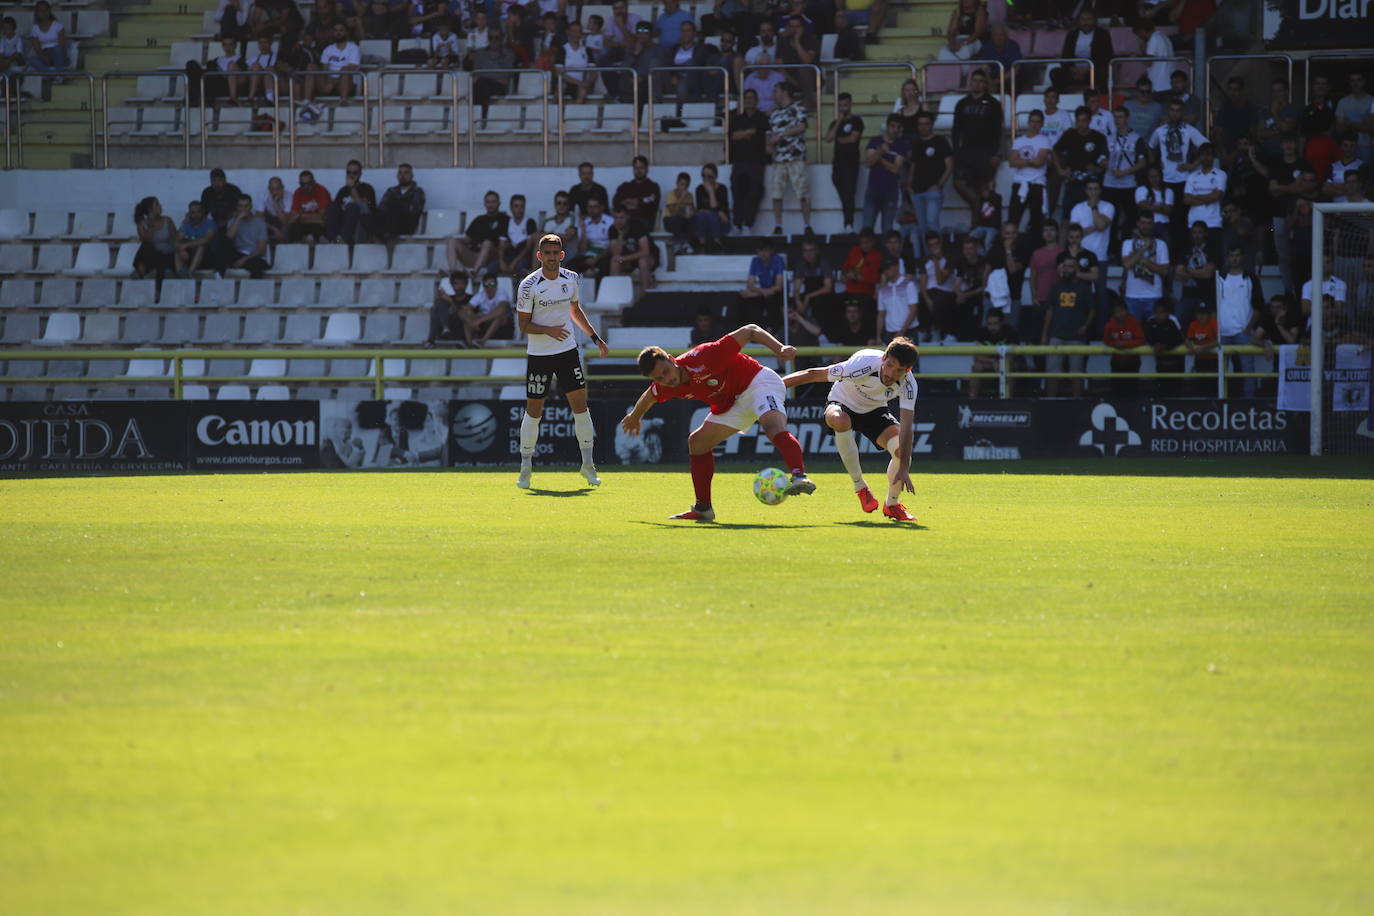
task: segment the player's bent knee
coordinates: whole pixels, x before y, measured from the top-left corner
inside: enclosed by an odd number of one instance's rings
[[[830,410],[825,413],[825,423],[833,430],[839,432],[848,431],[852,429],[852,423],[847,414],[840,410]]]

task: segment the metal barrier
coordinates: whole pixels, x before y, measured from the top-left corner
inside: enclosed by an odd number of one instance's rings
[[[241,77],[226,77],[221,73],[202,73],[199,79],[200,147],[200,166],[203,170],[208,164],[207,146],[208,130],[206,116],[206,98],[205,83],[208,78],[240,78],[246,80],[250,79],[246,70]],[[280,80],[278,75],[274,70],[266,74],[271,76],[273,88],[272,93],[273,127],[272,131],[274,154],[274,168],[281,168]],[[294,112],[293,107],[287,110],[292,114],[294,124]],[[253,133],[250,120],[250,129],[248,133]],[[186,111],[189,121],[189,106]]]
[[[471,71],[468,97],[469,131],[469,167],[476,167],[476,129],[475,102],[476,84],[479,79],[491,74],[502,74],[518,76],[522,74],[540,74],[542,90],[542,115],[541,130],[543,155],[542,162],[543,166],[549,166],[549,131],[548,122],[550,85],[552,74],[548,71],[528,68],[522,69],[512,68],[510,69],[492,69]]]
[[[385,117],[386,105],[385,83],[387,74],[414,75],[426,74],[451,77],[450,120],[450,134],[452,153],[452,166],[456,169],[459,165],[459,149],[460,145],[457,114],[459,109],[459,80],[464,71],[446,69],[410,68],[386,66],[375,72],[379,73],[377,102],[378,124],[377,144],[378,148],[378,167],[385,167],[386,121]]]
[[[928,79],[925,74],[928,69],[934,67],[968,67],[972,70],[985,69],[989,66],[996,66],[998,73],[998,84],[1001,103],[1004,113],[1008,107],[1008,85],[1005,68],[999,61],[973,59],[965,61],[943,61],[939,60],[929,61],[922,64],[922,84],[923,88],[928,85]]]
[[[26,377],[25,382],[37,380],[53,384],[125,384],[131,386],[170,381],[175,399],[183,399],[185,382],[199,383],[301,384],[372,383],[375,399],[382,400],[386,382],[452,382],[523,381],[524,375],[490,375],[390,376],[385,374],[386,359],[493,358],[524,357],[524,348],[496,348],[484,350],[438,349],[166,349],[115,350],[0,350],[0,360],[150,360],[171,361],[167,375],[147,377],[120,376]],[[1010,396],[1010,381],[1017,379],[1077,379],[1108,378],[1217,380],[1216,396],[1225,399],[1227,378],[1276,379],[1277,372],[1226,372],[1227,355],[1266,355],[1265,348],[1251,345],[1217,345],[1217,371],[1149,373],[1011,371],[1014,356],[1059,355],[1114,356],[1188,355],[1184,346],[1158,355],[1149,346],[1123,350],[1097,345],[952,345],[927,347],[926,356],[965,356],[998,358],[997,372],[913,372],[917,379],[997,379],[1001,398]],[[345,359],[372,359],[372,371],[366,376],[185,376],[184,360],[243,359]],[[853,354],[853,347],[798,347],[797,355],[845,358]],[[645,382],[639,374],[590,375],[590,382]],[[621,360],[638,356],[638,349],[612,349],[607,358]],[[601,358],[591,347],[583,355],[589,360]]]
[[[1108,90],[1109,107],[1114,96],[1115,78],[1117,64],[1124,63],[1141,62],[1156,63],[1166,61],[1181,61],[1186,64],[1189,72],[1193,79],[1193,94],[1196,95],[1196,74],[1193,68],[1193,58],[1182,55],[1160,57],[1148,56],[1139,56],[1117,57],[1112,59],[1109,66],[1107,91]]]
[[[639,156],[639,136],[640,132],[638,128],[640,101],[640,89],[637,73],[631,67],[603,66],[588,66],[577,68],[576,72],[587,73],[617,72],[630,74],[630,84],[632,88],[632,111],[631,122],[632,156]],[[560,65],[555,67],[553,88],[557,102],[558,128],[558,166],[564,166],[564,150],[566,130],[565,121],[565,100],[561,84],[562,71],[566,68]]]
[[[1312,61],[1319,59],[1332,59],[1336,60],[1369,58],[1374,57],[1374,50],[1336,50],[1332,51],[1315,51],[1308,54],[1304,61],[1304,74],[1305,78],[1304,97],[1304,105],[1310,103],[1310,94],[1312,79]]]
[[[5,170],[12,169],[12,157],[10,127],[11,123],[10,103],[11,97],[11,78],[7,75],[0,75],[0,100],[3,104],[3,108],[0,112],[3,114],[4,126]],[[16,108],[20,102],[20,98],[16,93],[15,98]]]
[[[1293,60],[1290,55],[1279,53],[1262,53],[1257,54],[1223,55],[1214,56],[1207,58],[1204,87],[1207,91],[1203,93],[1205,134],[1211,138],[1213,110],[1211,103],[1212,70],[1215,63],[1223,61],[1286,61],[1288,83],[1291,89],[1293,73]],[[1196,76],[1194,88],[1196,90]]]
[[[110,167],[109,143],[110,133],[110,113],[108,89],[109,80],[113,78],[124,78],[144,76],[154,76],[181,80],[182,90],[181,107],[182,133],[184,152],[184,169],[191,169],[191,147],[189,123],[189,76],[183,71],[178,72],[149,70],[138,71],[113,71],[103,74],[100,79],[101,112],[102,118],[102,159],[99,167],[106,169]]]
[[[1087,63],[1089,71],[1089,85],[1093,92],[1097,90],[1096,70],[1094,62],[1089,58],[1071,58],[1022,59],[1012,63],[1010,81],[1011,103],[1010,111],[1011,117],[1010,136],[1014,141],[1019,126],[1017,112],[1017,77],[1018,69],[1023,65],[1038,65],[1058,63]]]
[[[848,62],[842,61],[824,65],[834,76],[832,91],[832,109],[838,110],[838,96],[840,92],[839,79],[844,72],[855,70],[899,69],[908,71],[913,79],[917,81],[919,94],[923,102],[925,97],[923,75],[915,63],[908,61],[892,61],[862,61]]]
[[[657,67],[650,69],[645,118],[648,131],[648,158],[653,163],[655,146],[654,101],[654,83],[655,73],[714,72],[722,75],[722,95],[726,120],[730,111],[729,100],[729,72],[724,66],[705,66]],[[722,129],[723,143],[723,158],[728,160],[729,148],[728,131],[724,125]],[[814,65],[792,65],[796,67],[814,67]]]
[[[81,77],[87,81],[88,93],[87,111],[89,119],[89,133],[90,155],[92,168],[96,167],[98,142],[97,135],[95,76],[90,71],[49,71],[26,74],[44,79]],[[15,95],[15,127],[17,168],[24,168],[24,138],[23,133],[24,125],[22,111],[22,97]]]

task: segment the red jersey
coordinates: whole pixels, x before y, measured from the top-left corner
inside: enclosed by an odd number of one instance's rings
[[[1185,340],[1191,340],[1199,350],[1215,346],[1218,341],[1218,326],[1215,316],[1204,322],[1195,319],[1190,323]],[[1195,358],[1214,361],[1218,358],[1215,353],[1198,353]]]
[[[313,193],[307,193],[304,189],[298,188],[293,192],[291,211],[297,213],[323,213],[328,207],[331,202],[331,195],[321,184],[314,184]]]
[[[677,365],[689,374],[687,383],[674,387],[660,386],[657,382],[651,383],[650,389],[656,401],[661,403],[673,398],[696,399],[709,404],[712,413],[719,414],[729,410],[739,396],[763,367],[758,361],[742,353],[740,343],[731,335],[725,335],[716,341],[700,345],[675,358]]]

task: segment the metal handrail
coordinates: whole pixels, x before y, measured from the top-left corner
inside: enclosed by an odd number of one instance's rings
[[[11,123],[10,106],[11,93],[10,89],[11,79],[8,74],[0,75],[0,92],[4,92],[0,99],[3,103],[3,107],[4,127],[5,167],[6,171],[12,168],[12,157],[10,127]],[[20,97],[16,93],[16,108]]]
[[[928,61],[922,64],[922,84],[923,88],[928,85],[928,80],[925,75],[928,69],[934,67],[948,67],[955,66],[976,69],[990,65],[997,68],[999,76],[998,82],[1000,99],[1004,113],[1008,107],[1008,82],[1006,78],[1006,69],[1000,61],[979,59],[951,61],[937,60]],[[925,97],[923,93],[923,102]]]
[[[199,78],[199,104],[200,122],[199,126],[200,144],[200,166],[203,170],[208,164],[208,156],[207,152],[208,134],[206,115],[206,101],[205,82],[207,78],[225,78],[224,74],[202,72]],[[272,97],[273,123],[274,168],[281,168],[280,78],[276,71],[270,71],[273,87]],[[294,117],[294,105],[289,110]],[[189,121],[189,106],[186,110]],[[249,79],[245,74],[244,79]]]
[[[377,103],[378,125],[377,143],[378,149],[378,167],[385,167],[386,120],[385,115],[386,98],[385,93],[385,78],[387,74],[416,75],[427,74],[441,76],[451,76],[450,121],[450,133],[452,152],[452,166],[456,169],[459,165],[459,136],[457,115],[459,108],[459,79],[464,71],[438,68],[416,68],[385,66],[376,71],[379,75]]]
[[[1116,57],[1111,60],[1108,71],[1108,92],[1109,106],[1114,96],[1114,82],[1117,64],[1123,63],[1140,62],[1156,63],[1166,61],[1180,61],[1187,65],[1188,71],[1193,78],[1193,91],[1196,95],[1196,73],[1193,69],[1193,59],[1187,56],[1179,55],[1163,56],[1159,57],[1142,55],[1138,56]]]
[[[637,72],[630,67],[606,66],[589,66],[576,68],[576,72],[614,72],[629,73],[631,77],[630,82],[632,89],[632,123],[631,132],[633,156],[639,156],[639,131],[638,127],[639,111],[639,84]],[[558,130],[558,166],[564,166],[564,150],[566,130],[565,121],[565,101],[563,92],[559,81],[555,81],[554,87],[559,125]],[[554,71],[559,77],[566,68],[562,65],[556,65]]]
[[[1068,57],[1070,58],[1043,58],[1023,59],[1013,62],[1011,67],[1010,86],[1011,97],[1010,110],[1011,120],[1010,137],[1013,141],[1016,137],[1019,124],[1017,112],[1017,76],[1018,68],[1023,65],[1035,65],[1059,63],[1087,63],[1089,70],[1089,88],[1095,92],[1097,88],[1095,63],[1089,58]]]
[[[1304,105],[1310,103],[1310,97],[1312,78],[1312,61],[1318,59],[1356,59],[1374,57],[1374,50],[1335,50],[1331,51],[1314,51],[1309,53],[1304,60],[1304,74],[1305,78],[1304,95]],[[1290,77],[1290,91],[1292,86]]]
[[[45,80],[58,77],[66,78],[79,77],[86,79],[88,88],[88,107],[91,163],[94,169],[97,161],[98,140],[97,136],[95,75],[86,71],[69,70],[71,71],[45,71],[35,74],[27,74],[38,76]],[[24,168],[24,152],[22,102],[22,97],[16,95],[15,112],[15,127],[17,162],[19,169]]]
[[[653,162],[655,149],[654,100],[654,75],[661,72],[689,72],[694,71],[717,72],[723,75],[722,87],[724,110],[728,116],[729,109],[729,72],[724,66],[670,66],[650,68],[645,118],[648,133],[648,158]],[[722,130],[724,151],[723,155],[728,161],[728,147],[729,143],[728,132],[723,126]],[[815,66],[813,65],[793,65],[797,66]]]
[[[549,164],[549,136],[548,121],[550,84],[552,75],[550,71],[527,68],[473,70],[469,72],[470,81],[467,106],[469,117],[468,133],[469,147],[469,167],[476,167],[476,135],[475,96],[476,81],[485,75],[494,74],[516,75],[533,73],[540,74],[542,89],[541,97],[542,107],[541,129],[543,153],[542,163],[546,168]]]
[[[840,88],[840,74],[846,70],[869,69],[900,69],[909,71],[912,79],[916,82],[920,107],[924,108],[925,95],[920,71],[912,61],[869,61],[843,62],[827,65],[833,76],[832,83],[832,116],[838,111]],[[818,127],[821,120],[818,110]]]
[[[102,124],[102,159],[100,167],[107,170],[110,166],[109,144],[110,130],[108,83],[110,79],[146,76],[168,77],[182,80],[181,118],[184,153],[184,168],[191,169],[191,146],[189,124],[189,76],[183,71],[139,70],[141,71],[111,71],[101,75],[100,82]]]
[[[768,65],[756,64],[749,64],[742,67],[740,73],[741,77],[740,81],[741,97],[743,92],[743,76],[746,71],[767,69],[774,70],[800,69],[814,71],[817,110],[814,117],[817,149],[816,163],[824,162],[823,123],[822,101],[823,73],[817,64],[781,64],[773,63]],[[725,111],[729,112],[728,81],[726,85]],[[728,135],[725,155],[728,160]]]
[[[1285,61],[1287,66],[1287,79],[1291,92],[1293,72],[1293,60],[1290,55],[1281,53],[1264,53],[1256,54],[1221,55],[1208,57],[1205,66],[1203,102],[1205,133],[1210,139],[1213,116],[1211,102],[1212,68],[1215,63],[1221,61]],[[1196,75],[1193,87],[1196,91]]]

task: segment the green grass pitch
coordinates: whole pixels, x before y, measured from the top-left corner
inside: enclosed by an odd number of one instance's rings
[[[748,473],[717,477],[718,527],[665,522],[691,502],[686,472],[603,470],[603,488],[583,493],[572,470],[538,471],[535,494],[516,490],[513,472],[171,476],[0,480],[0,913],[587,914],[1370,914],[1374,897],[1374,481],[1350,464],[1258,460],[917,467],[919,530],[863,516],[839,468],[820,468],[818,494],[769,509],[751,499]]]

